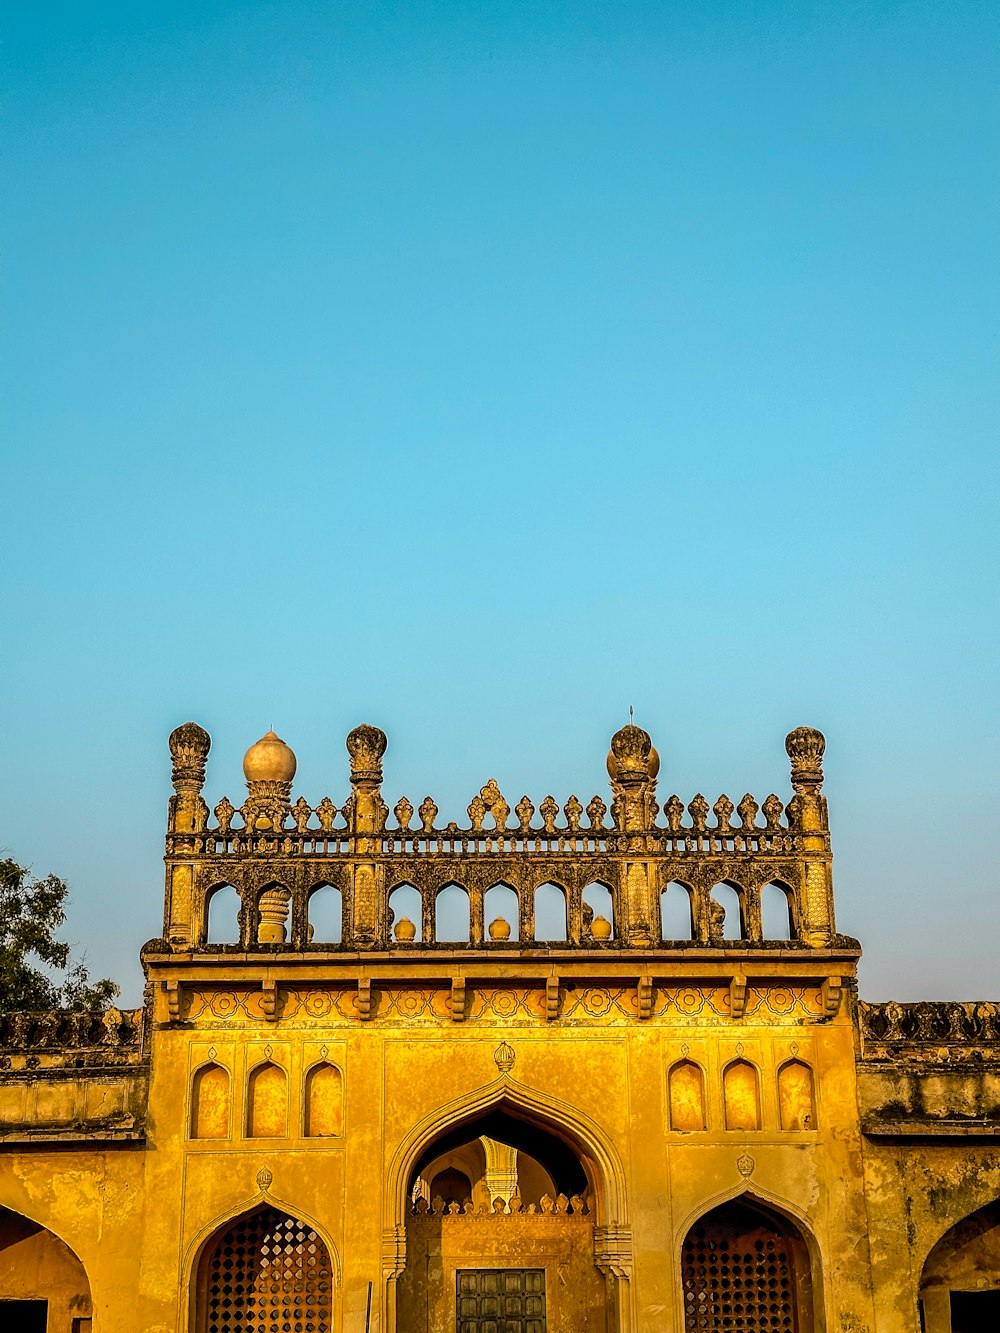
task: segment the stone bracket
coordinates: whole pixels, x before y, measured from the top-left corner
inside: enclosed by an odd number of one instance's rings
[[[606,1274],[614,1276],[621,1280],[630,1280],[632,1273],[632,1236],[630,1228],[613,1225],[608,1226],[594,1226],[594,1261],[597,1268]]]
[[[382,1244],[382,1266],[383,1276],[388,1280],[392,1280],[400,1276],[405,1269],[406,1253],[406,1234],[404,1226],[384,1228]]]
[[[449,1003],[451,1017],[454,1022],[463,1022],[465,1018],[466,992],[466,983],[464,977],[454,977],[452,983]]]
[[[746,976],[739,974],[730,979],[730,1004],[731,1014],[734,1019],[740,1019],[745,1015],[748,984]]]
[[[363,1021],[369,1021],[372,1017],[372,1005],[371,982],[370,978],[364,977],[358,979],[358,992],[357,1003],[359,1018]]]
[[[180,983],[176,980],[168,980],[163,983],[163,991],[165,998],[168,1017],[169,1022],[180,1022],[181,1014],[182,990]]]
[[[824,1015],[831,1018],[836,1016],[839,1011],[843,989],[843,981],[841,976],[823,978],[821,985],[821,999]]]
[[[637,988],[637,1011],[639,1020],[647,1020],[652,1017],[655,992],[652,980],[645,976],[639,978]]]
[[[559,1017],[561,1002],[560,982],[558,976],[551,976],[546,979],[545,996],[545,1015],[547,1020],[552,1021]]]
[[[274,981],[264,980],[262,984],[262,1008],[265,1019],[269,1022],[276,1022],[278,1018],[278,987]]]

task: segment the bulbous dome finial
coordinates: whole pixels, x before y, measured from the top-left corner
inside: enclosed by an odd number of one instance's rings
[[[249,748],[244,758],[243,767],[247,782],[268,781],[290,783],[294,777],[297,765],[296,756],[289,746],[275,734],[274,730],[269,730],[262,738]]]

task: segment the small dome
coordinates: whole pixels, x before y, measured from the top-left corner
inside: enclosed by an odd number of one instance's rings
[[[651,747],[647,765],[647,769],[650,779],[655,779],[658,775],[660,767],[660,757],[656,747]]]
[[[291,782],[296,772],[297,762],[293,751],[273,731],[271,729],[247,751],[243,763],[244,772],[247,782],[266,781]]]

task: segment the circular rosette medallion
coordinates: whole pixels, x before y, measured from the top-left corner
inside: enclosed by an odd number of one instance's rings
[[[582,1005],[586,1012],[592,1016],[599,1017],[606,1015],[612,1007],[612,999],[608,991],[601,989],[590,989],[585,991],[582,996]]]
[[[314,1018],[322,1018],[328,1016],[332,1010],[333,1004],[331,997],[326,991],[311,991],[306,995],[303,1007],[307,1015]]]
[[[789,989],[777,988],[768,991],[765,996],[768,1009],[773,1013],[780,1015],[789,1014],[795,1005],[795,996]]]
[[[500,1017],[510,1017],[515,1013],[518,1007],[518,999],[514,992],[507,990],[501,990],[494,993],[491,999],[490,1006],[493,1013]]]
[[[396,1005],[397,1012],[404,1017],[416,1017],[422,1013],[426,1004],[426,997],[422,992],[415,990],[403,990],[397,994]]]
[[[704,1006],[705,998],[702,992],[693,988],[686,988],[677,992],[675,1000],[677,1009],[684,1014],[692,1015],[700,1013]]]
[[[229,1018],[237,1011],[239,1004],[236,993],[227,991],[222,991],[215,994],[211,1002],[211,1010],[214,1016],[220,1018]]]

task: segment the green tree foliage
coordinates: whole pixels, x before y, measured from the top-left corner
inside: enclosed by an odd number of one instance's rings
[[[53,875],[38,879],[12,859],[0,859],[0,1011],[49,1009],[59,1007],[75,1009],[104,1009],[119,993],[119,987],[108,978],[92,983],[83,962],[71,962],[70,945],[56,938],[57,931],[64,925],[68,888],[65,882]],[[56,975],[49,975],[33,964],[35,960]]]

